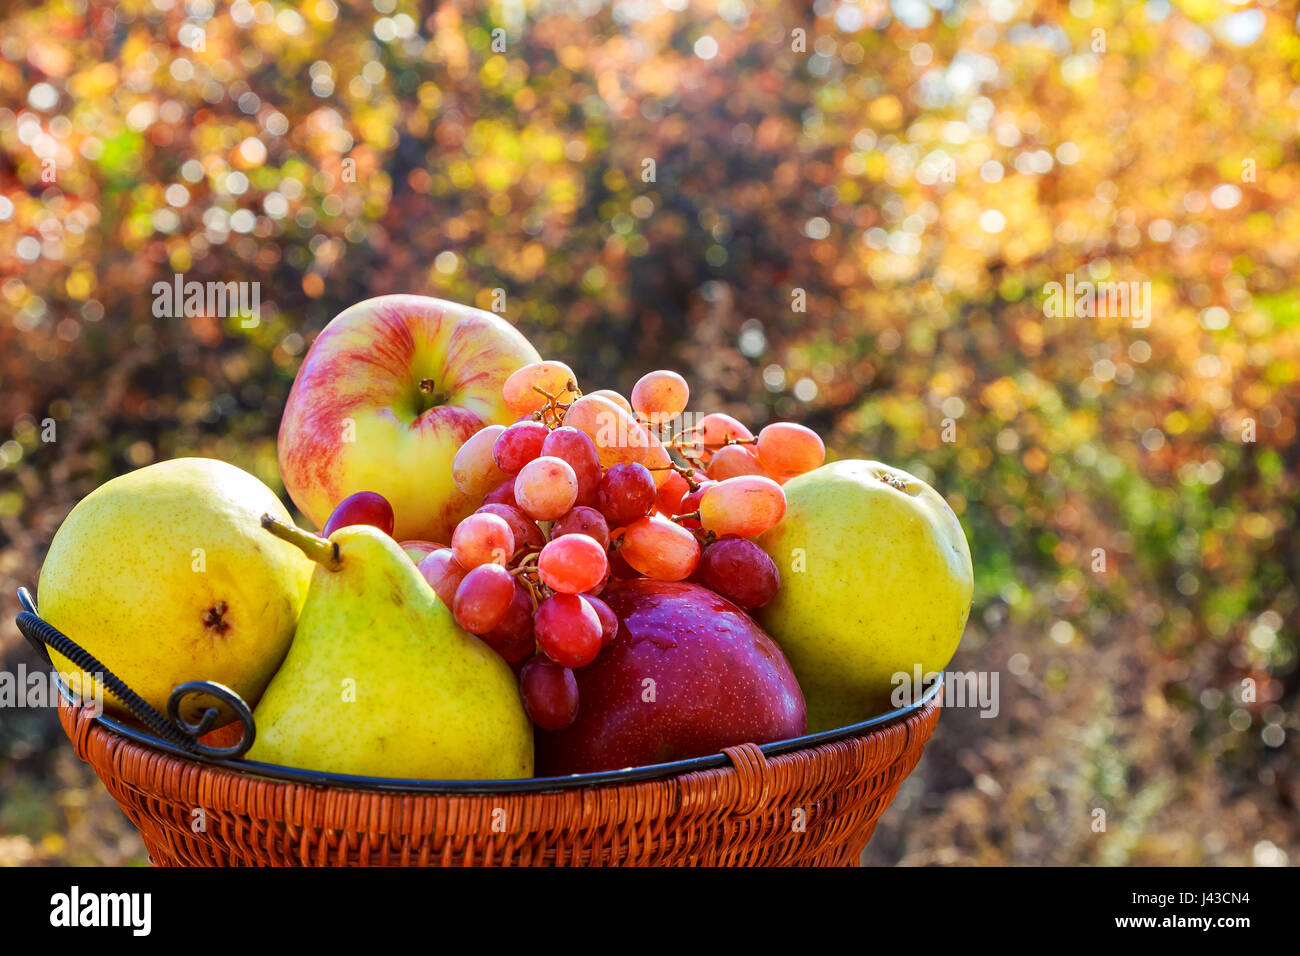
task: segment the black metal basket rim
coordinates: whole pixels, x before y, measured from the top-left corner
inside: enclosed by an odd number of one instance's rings
[[[91,718],[106,729],[136,744],[175,756],[247,775],[293,783],[348,790],[432,793],[528,793],[574,789],[583,786],[606,786],[644,781],[729,766],[729,758],[723,753],[665,763],[558,777],[479,780],[449,780],[373,777],[308,770],[242,759],[217,759],[195,754],[102,713]],[[940,674],[918,701],[855,724],[763,745],[759,748],[765,756],[772,757],[848,738],[892,724],[924,709],[941,691],[943,680]],[[55,678],[61,697],[75,708],[80,703],[55,671]]]

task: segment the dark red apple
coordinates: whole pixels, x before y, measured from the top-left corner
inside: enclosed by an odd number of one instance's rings
[[[705,756],[744,742],[765,743],[804,735],[807,723],[805,701],[791,669],[779,647],[742,609],[699,585],[642,580],[612,581],[602,597],[620,620],[616,638],[591,664],[574,670],[579,690],[579,711],[575,723],[560,732],[537,731],[537,774],[542,777],[601,771]]]

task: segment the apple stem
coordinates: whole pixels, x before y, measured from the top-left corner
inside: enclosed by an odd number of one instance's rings
[[[331,570],[337,570],[341,562],[340,550],[338,544],[279,519],[269,514],[263,514],[261,518],[262,527],[277,537],[297,547],[314,561]]]

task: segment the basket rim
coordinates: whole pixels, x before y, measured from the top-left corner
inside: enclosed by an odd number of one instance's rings
[[[375,777],[310,770],[243,759],[218,758],[194,753],[101,712],[88,717],[105,731],[150,750],[243,775],[294,784],[357,791],[468,794],[537,793],[642,782],[731,766],[731,759],[723,752],[684,760],[566,776],[478,780]],[[945,683],[941,672],[920,698],[910,704],[846,726],[760,745],[758,749],[768,758],[817,747],[898,723],[934,705]],[[54,677],[62,703],[77,709],[82,704],[55,670]]]

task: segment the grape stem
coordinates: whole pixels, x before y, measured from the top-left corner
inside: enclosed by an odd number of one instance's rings
[[[689,490],[692,492],[699,490],[700,484],[693,476],[695,469],[689,466],[680,464],[670,459],[669,464],[660,466],[651,467],[647,466],[647,470],[654,472],[664,470],[673,470],[685,478],[688,484]]]
[[[519,561],[516,567],[510,570],[510,574],[523,584],[528,593],[535,613],[542,600],[551,595],[550,589],[540,581],[536,563],[541,551],[535,550],[530,550]]]
[[[532,389],[547,398],[546,406],[534,413],[534,418],[546,424],[550,429],[559,428],[563,421],[564,413],[572,406],[572,402],[566,403],[560,401],[558,396],[549,392],[540,386],[533,384]],[[575,396],[575,402],[582,394],[575,381],[569,379],[562,394],[571,393]]]

